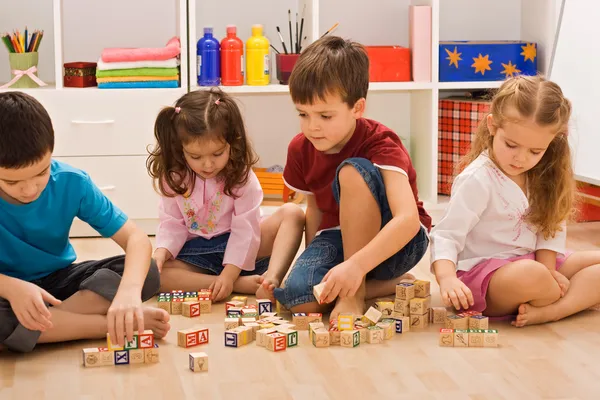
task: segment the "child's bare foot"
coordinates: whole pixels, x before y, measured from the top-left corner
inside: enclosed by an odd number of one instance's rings
[[[260,285],[262,277],[259,275],[250,275],[246,276],[239,276],[235,282],[234,281],[233,290],[234,292],[246,294],[251,294],[256,293]]]
[[[356,296],[352,297],[338,298],[336,304],[334,308],[330,314],[330,323],[337,324],[339,314],[351,314],[355,316],[355,317],[364,315],[365,309],[365,303],[364,299]]]
[[[549,314],[546,309],[548,307],[535,307],[527,303],[519,305],[518,314],[516,320],[512,322],[512,326],[521,327],[528,325],[540,324],[553,321],[553,318]]]
[[[261,276],[260,281],[260,285],[256,293],[256,299],[268,299],[275,303],[274,293],[273,293],[275,288],[277,288],[280,286],[280,282],[275,278],[268,277],[264,276]]]
[[[151,307],[145,307],[144,310],[144,328],[149,329],[153,331],[156,338],[160,339],[166,336],[170,329],[170,325],[169,323],[170,317],[169,313],[162,309]]]

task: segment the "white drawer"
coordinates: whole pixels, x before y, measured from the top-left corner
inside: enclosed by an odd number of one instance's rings
[[[162,107],[172,105],[184,93],[181,89],[167,90],[133,90],[65,89],[46,94],[42,89],[36,97],[47,109],[52,119],[56,138],[54,156],[147,155],[147,145],[154,145],[154,125],[156,117]]]
[[[157,219],[159,195],[154,191],[151,179],[147,172],[146,165],[146,156],[116,156],[114,157],[56,157],[56,159],[87,172],[95,183],[112,202],[122,210],[131,219]]]

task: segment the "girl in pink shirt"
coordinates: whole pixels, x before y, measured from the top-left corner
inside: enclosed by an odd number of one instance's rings
[[[285,204],[269,217],[261,221],[260,205],[263,199],[263,191],[251,167],[258,161],[247,138],[241,113],[233,99],[215,87],[209,91],[197,91],[186,94],[177,101],[175,107],[167,107],[160,112],[155,123],[156,145],[148,159],[149,172],[161,197],[159,208],[160,223],[156,237],[156,249],[154,257],[161,272],[161,291],[179,290],[194,291],[208,287],[213,290],[213,301],[219,301],[229,296],[232,292],[256,294],[257,298],[272,298],[273,289],[279,285],[288,270],[299,247],[304,226],[304,212],[295,204]]]

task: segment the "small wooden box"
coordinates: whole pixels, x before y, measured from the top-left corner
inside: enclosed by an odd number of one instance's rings
[[[76,87],[80,88],[97,86],[96,73],[97,64],[94,62],[72,62],[64,64],[64,87]]]

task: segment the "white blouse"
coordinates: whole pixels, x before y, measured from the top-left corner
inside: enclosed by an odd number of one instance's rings
[[[542,234],[537,234],[537,228],[528,224],[525,219],[529,204],[527,197],[520,187],[500,170],[485,151],[454,179],[449,206],[443,219],[431,231],[431,263],[443,259],[453,261],[459,270],[467,271],[483,261],[492,258],[504,259],[524,255],[540,249],[548,249],[561,254],[565,254],[566,238],[566,222],[562,226],[562,230],[546,240]]]

